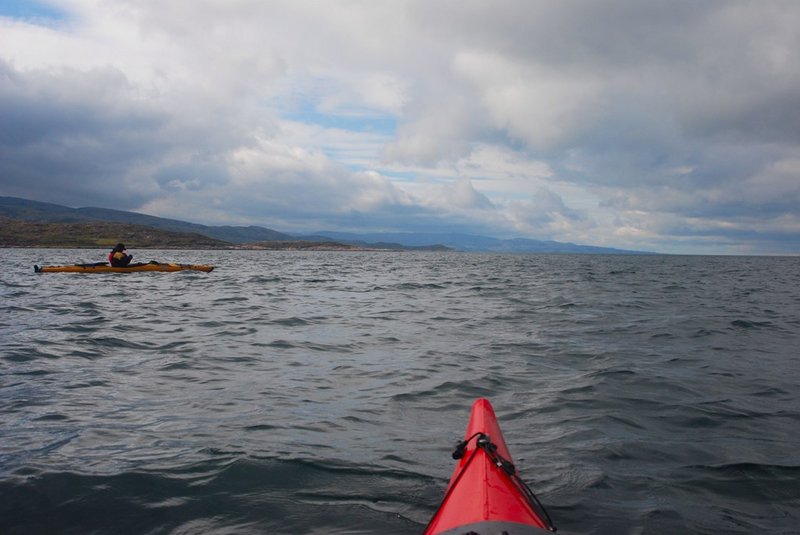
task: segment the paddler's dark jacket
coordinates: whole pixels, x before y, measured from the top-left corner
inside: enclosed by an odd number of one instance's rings
[[[132,255],[127,255],[121,251],[111,251],[108,256],[111,266],[116,267],[124,267],[128,265],[132,259]]]

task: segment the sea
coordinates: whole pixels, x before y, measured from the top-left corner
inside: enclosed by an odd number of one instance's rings
[[[95,274],[34,273],[33,266],[103,261],[105,249],[0,249],[0,531],[4,534],[421,534],[440,502],[454,466],[451,451],[464,432],[473,400],[486,397],[493,404],[517,469],[563,534],[800,534],[800,257],[528,255],[369,251],[214,251],[132,250],[137,260],[214,264],[214,272]]]

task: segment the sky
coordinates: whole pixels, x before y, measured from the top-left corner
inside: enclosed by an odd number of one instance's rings
[[[666,3],[637,0],[169,0],[0,0],[0,194],[68,205],[113,208],[213,225],[259,225],[283,232],[460,232],[504,238],[520,237],[677,254],[800,254],[800,2],[764,0],[672,0]]]

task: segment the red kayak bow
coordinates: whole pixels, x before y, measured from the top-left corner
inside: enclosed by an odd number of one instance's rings
[[[474,402],[464,441],[459,443],[452,456],[459,461],[453,473],[442,503],[425,530],[425,535],[491,535],[504,533],[508,535],[534,535],[556,531],[547,513],[529,488],[518,476],[492,407],[487,399],[480,398]]]

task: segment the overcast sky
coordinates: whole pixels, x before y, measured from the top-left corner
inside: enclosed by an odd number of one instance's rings
[[[500,237],[525,237],[673,253],[768,254],[800,252],[800,1],[485,0],[316,0],[50,0],[38,2],[0,0],[0,194],[68,205],[115,208],[209,224],[260,224],[283,232],[344,231],[457,231]]]

